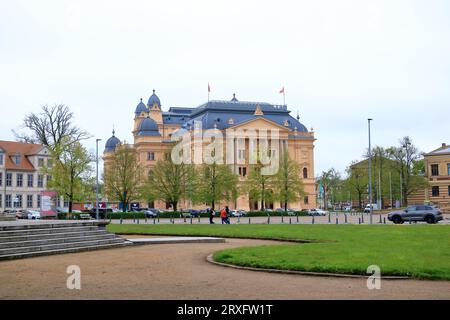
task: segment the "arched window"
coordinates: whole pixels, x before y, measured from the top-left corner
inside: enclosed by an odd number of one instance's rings
[[[308,178],[308,172],[307,168],[303,168],[303,177],[304,179]]]

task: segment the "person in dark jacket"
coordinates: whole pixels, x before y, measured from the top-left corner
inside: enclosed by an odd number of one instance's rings
[[[213,219],[215,215],[215,211],[211,208],[208,208],[207,212],[209,213],[209,220],[210,224],[214,224],[214,223]]]

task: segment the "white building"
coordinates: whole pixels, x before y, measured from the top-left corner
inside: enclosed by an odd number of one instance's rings
[[[24,209],[39,210],[41,206],[41,192],[46,190],[47,181],[52,178],[45,175],[39,169],[45,166],[51,165],[47,148],[42,145],[8,141],[0,141],[0,212],[13,209]]]

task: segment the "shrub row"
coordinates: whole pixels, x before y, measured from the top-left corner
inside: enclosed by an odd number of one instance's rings
[[[141,212],[122,212],[118,213],[108,213],[102,218],[115,220],[122,219],[145,219],[145,213]],[[272,212],[260,211],[250,211],[245,215],[248,217],[258,217],[262,216],[267,217],[268,215],[273,216],[287,216],[288,214],[284,212],[280,212],[276,211]],[[58,219],[62,220],[73,219],[80,219],[80,214],[87,214],[85,213],[58,213]],[[160,218],[179,218],[183,216],[181,212],[167,212],[159,215]],[[307,216],[308,213],[306,209],[301,211],[297,211],[290,215]],[[206,213],[201,213],[199,217],[205,218],[210,216]],[[216,217],[219,216],[219,212],[220,211],[216,210]],[[188,215],[185,212],[184,215]]]

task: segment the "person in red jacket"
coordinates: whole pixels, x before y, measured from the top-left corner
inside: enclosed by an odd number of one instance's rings
[[[221,217],[222,224],[227,224],[228,216],[227,218],[227,213],[225,209],[226,208],[223,208],[220,213],[220,217]]]

